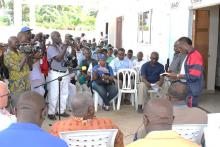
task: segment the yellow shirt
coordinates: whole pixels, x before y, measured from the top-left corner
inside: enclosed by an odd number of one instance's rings
[[[29,69],[27,64],[25,64],[25,65],[21,71],[19,69],[19,65],[23,58],[25,58],[24,54],[20,53],[21,52],[16,53],[13,51],[9,50],[5,56],[4,57],[4,62],[9,71],[9,89],[11,94],[13,94],[25,91],[30,89],[29,82]]]
[[[143,139],[141,139],[132,143],[126,146],[129,147],[199,147],[199,145],[183,138],[177,133],[174,131],[168,130],[170,131],[155,131],[151,132]]]

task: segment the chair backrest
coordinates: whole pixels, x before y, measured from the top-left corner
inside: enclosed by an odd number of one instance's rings
[[[208,123],[207,128],[204,128],[205,144],[206,147],[219,147],[220,143],[219,137],[220,135],[220,113],[209,113],[208,116]]]
[[[127,90],[136,89],[137,77],[137,72],[133,69],[121,69],[119,70],[118,70],[117,74],[118,84],[118,88],[120,89]],[[122,74],[122,82],[123,80],[122,85],[121,89],[119,85],[119,80],[121,77]],[[130,82],[134,82],[134,87],[132,87],[132,83]]]
[[[141,71],[142,70],[138,67],[134,68],[134,69],[137,73],[137,79],[136,77],[137,81],[136,80],[137,84],[141,82],[142,82]]]
[[[176,131],[177,133],[183,137],[183,138],[188,139],[199,144],[201,144],[201,140],[203,135],[204,126],[205,127],[208,125],[206,124],[180,124],[176,125],[172,125],[172,130]]]
[[[117,129],[100,129],[98,130],[84,130],[76,131],[60,132],[59,134],[61,139],[62,138],[67,143],[69,147],[114,147],[115,138],[118,131]]]

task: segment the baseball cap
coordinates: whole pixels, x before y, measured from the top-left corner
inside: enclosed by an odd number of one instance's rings
[[[98,55],[98,60],[106,60],[106,56],[104,54],[100,53]]]
[[[26,26],[22,28],[21,31],[21,32],[25,32],[33,30]]]

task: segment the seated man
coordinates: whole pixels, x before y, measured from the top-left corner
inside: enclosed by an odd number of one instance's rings
[[[0,132],[0,146],[3,147],[15,147],[13,146],[22,147],[37,147],[41,146],[50,147],[67,147],[67,144],[62,140],[49,134],[41,129],[40,127],[46,115],[46,108],[45,110],[46,105],[43,96],[42,96],[36,92],[27,92],[23,94],[22,94],[19,99],[16,106],[17,110],[16,114],[17,114],[18,123],[15,123],[11,125],[6,129]]]
[[[11,124],[16,122],[16,117],[13,115],[12,115],[5,109],[8,103],[8,99],[9,91],[7,88],[7,86],[4,82],[0,81],[0,131],[5,130],[3,129],[9,128],[7,127],[11,125]]]
[[[126,59],[132,62],[136,59],[133,55],[133,50],[131,49],[130,48],[127,52],[127,54],[125,58]]]
[[[72,111],[73,115],[71,118],[63,120],[61,120],[55,123],[51,128],[49,132],[54,135],[57,136],[59,135],[59,132],[71,131],[82,130],[104,129],[114,129],[112,128],[118,129],[118,132],[115,141],[115,147],[122,147],[124,146],[123,141],[123,135],[122,133],[114,123],[109,119],[100,118],[96,118],[94,115],[94,106],[92,98],[88,97],[89,96],[83,93],[82,94],[78,94],[75,98],[72,98],[72,104],[71,102],[72,107]]]
[[[117,95],[118,91],[118,90],[115,84],[114,79],[112,68],[109,66],[107,64],[105,60],[106,60],[106,56],[105,55],[100,53],[98,56],[99,62],[98,62],[99,64],[95,66],[92,70],[92,75],[93,79],[92,85],[92,89],[97,91],[99,95],[100,95],[102,99],[104,104],[103,104],[102,108],[107,111],[111,110],[110,109],[110,101]]]
[[[118,49],[117,58],[113,59],[110,63],[110,65],[112,68],[115,76],[116,76],[119,69],[128,69],[133,67],[132,62],[127,59],[125,59],[125,50],[122,48],[120,48]]]
[[[117,72],[121,69],[129,69],[133,68],[133,65],[131,61],[125,58],[125,52],[124,48],[120,48],[118,49],[117,58],[113,59],[110,63],[109,66],[111,66],[113,70],[114,76],[117,77]],[[124,102],[126,104],[130,104],[130,100],[129,102],[128,97],[127,95],[124,95],[125,97],[122,102],[122,103]],[[119,86],[122,87],[122,80],[122,76],[120,76],[121,78],[119,78]],[[117,84],[118,86],[117,82],[117,79],[115,79],[116,86]],[[132,83],[131,83],[133,87],[134,83],[134,79]]]
[[[90,64],[92,64],[92,68],[93,67],[98,64],[97,60],[96,60],[92,58],[91,57],[91,53],[90,49],[85,48],[87,49],[84,50],[84,54],[85,58],[80,64],[80,67],[84,67],[82,66],[86,67],[86,71],[81,71],[80,75],[79,76],[79,81],[80,85],[84,92],[85,91],[89,91],[89,87],[87,85],[91,84],[89,83],[91,79],[90,80],[91,75],[90,71],[88,71]]]
[[[187,106],[185,100],[187,96],[188,91],[187,87],[184,83],[180,82],[176,82],[172,84],[171,85],[168,90],[168,96],[171,101],[172,104],[173,102],[174,110],[174,114],[175,118],[174,120],[174,124],[207,124],[207,113],[199,108],[195,107],[190,108],[190,107]]]
[[[150,99],[144,108],[144,114],[143,119],[144,129],[142,133],[143,133],[141,137],[137,135],[141,135],[139,133],[135,136],[140,138],[146,136],[144,139],[141,139],[130,144],[126,147],[150,147],[154,146],[154,147],[158,146],[169,147],[198,147],[200,146],[187,140],[183,138],[177,133],[176,132],[171,130],[172,129],[173,115],[173,108],[171,103],[166,99]]]
[[[138,112],[143,112],[142,107],[145,102],[145,97],[146,97],[148,101],[150,99],[147,97],[147,90],[152,89],[152,85],[153,86],[158,88],[161,87],[164,81],[164,77],[159,75],[165,72],[164,67],[163,65],[158,62],[159,56],[160,55],[156,52],[152,52],[150,57],[150,61],[142,65],[141,72],[142,79],[143,81],[139,84],[138,89]]]
[[[133,67],[134,69],[139,71],[140,70],[141,70],[142,65],[146,63],[147,61],[143,59],[143,51],[142,53],[141,51],[137,53],[137,60],[136,58],[133,62]]]

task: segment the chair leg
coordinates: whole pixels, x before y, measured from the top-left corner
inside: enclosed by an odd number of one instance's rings
[[[138,109],[138,103],[137,96],[138,98],[137,92],[136,90],[135,95],[135,101],[134,99],[135,103],[135,107],[137,111]]]
[[[118,96],[117,109],[118,111],[120,109],[121,97],[122,93],[120,92],[119,91]]]
[[[94,92],[94,102],[95,112],[97,112],[98,108],[98,93],[96,92]]]
[[[130,98],[131,98],[132,106],[134,106],[134,94],[132,92]]]
[[[113,104],[113,110],[115,111],[116,110],[115,105],[115,100],[114,98],[112,102]]]

